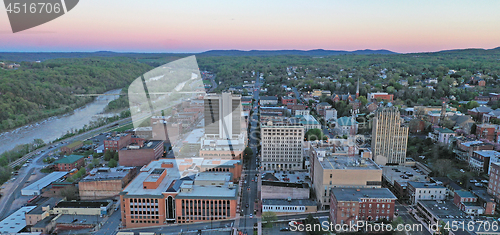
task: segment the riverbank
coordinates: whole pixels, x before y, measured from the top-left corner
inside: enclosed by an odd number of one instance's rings
[[[23,126],[7,132],[0,133],[0,154],[15,148],[18,145],[32,143],[34,139],[40,139],[47,143],[55,140],[68,133],[71,133],[84,127],[94,121],[98,120],[99,115],[103,114],[106,107],[111,101],[117,99],[121,92],[121,88],[105,92],[106,95],[99,96],[90,103],[80,108],[76,109],[71,113],[66,114],[49,118],[39,122]],[[119,115],[119,113],[115,113],[115,115]],[[110,94],[117,94],[115,95],[108,95]]]

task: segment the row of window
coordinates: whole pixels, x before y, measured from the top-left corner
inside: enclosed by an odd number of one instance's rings
[[[266,210],[305,210],[305,207],[301,206],[263,206],[263,209]]]
[[[150,220],[131,220],[131,223],[141,223],[146,224],[144,223],[151,224],[159,224],[159,221],[157,220],[152,220],[154,221]]]

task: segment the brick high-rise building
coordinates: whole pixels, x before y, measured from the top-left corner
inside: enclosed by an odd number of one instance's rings
[[[130,182],[120,194],[122,225],[126,228],[132,228],[156,226],[171,223],[184,223],[199,222],[234,218],[236,214],[238,191],[238,186],[231,181],[232,173],[228,172],[207,172],[197,173],[192,162],[180,162],[174,159],[162,159],[152,162],[142,168],[136,178]]]
[[[400,116],[400,113],[397,107],[384,107],[378,109],[373,119],[372,136],[372,143],[371,145],[374,159],[376,163],[380,165],[393,164],[404,164],[406,161],[406,157],[408,134],[408,127],[403,125],[403,122]]]
[[[500,204],[500,163],[492,163],[491,166],[489,177],[488,189],[488,193],[494,197],[496,202]]]

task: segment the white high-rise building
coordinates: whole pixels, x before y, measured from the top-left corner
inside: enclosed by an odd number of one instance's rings
[[[303,148],[305,131],[303,126],[281,125],[275,124],[271,121],[265,123],[261,123],[261,161],[264,170],[298,170],[302,169],[303,161]]]
[[[371,146],[374,159],[376,163],[380,165],[393,164],[404,164],[406,161],[406,157],[408,134],[408,127],[403,125],[403,122],[400,116],[400,113],[397,107],[382,107],[377,110],[374,119],[373,117],[372,138]]]

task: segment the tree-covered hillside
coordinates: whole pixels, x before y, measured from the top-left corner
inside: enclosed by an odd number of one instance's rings
[[[73,96],[76,94],[101,93],[109,90],[126,87],[136,78],[152,68],[149,65],[137,62],[133,59],[127,58],[84,58],[74,59],[54,59],[39,63],[31,62],[21,62],[19,68],[7,70],[0,69],[0,131],[16,127],[52,116],[69,112],[90,102],[93,98]]]

